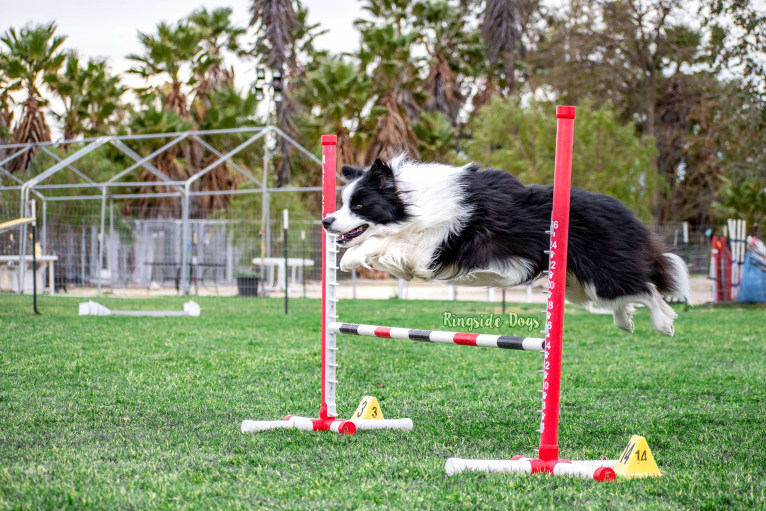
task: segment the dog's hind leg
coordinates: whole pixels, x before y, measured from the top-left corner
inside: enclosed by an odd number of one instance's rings
[[[661,307],[666,316],[667,316],[672,320],[676,319],[678,316],[676,312],[672,308],[663,298],[660,294],[658,299]]]
[[[621,304],[616,307],[613,312],[614,325],[630,333],[634,333],[634,325],[632,317],[635,311],[635,307],[629,303]]]
[[[650,284],[650,292],[636,297],[636,301],[646,306],[649,310],[651,319],[655,330],[672,337],[674,334],[674,324],[675,312],[666,304],[654,285]],[[669,309],[672,315],[667,314]]]

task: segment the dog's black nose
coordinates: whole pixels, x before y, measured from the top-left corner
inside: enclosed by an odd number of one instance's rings
[[[322,223],[325,229],[327,229],[331,226],[335,219],[331,216],[329,216],[322,220]]]

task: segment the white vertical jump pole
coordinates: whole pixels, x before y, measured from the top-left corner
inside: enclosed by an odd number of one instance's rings
[[[348,420],[338,418],[336,402],[337,372],[337,357],[336,332],[327,327],[337,321],[336,305],[337,301],[337,249],[335,236],[323,230],[322,245],[322,296],[321,401],[318,419],[289,415],[282,420],[272,421],[260,421],[246,420],[241,423],[241,430],[244,434],[275,429],[297,429],[307,431],[329,431],[341,434],[353,434],[358,430],[391,429],[412,430],[412,419]],[[323,135],[321,139],[323,152],[322,167],[322,219],[336,211],[336,153],[337,137],[333,135]]]

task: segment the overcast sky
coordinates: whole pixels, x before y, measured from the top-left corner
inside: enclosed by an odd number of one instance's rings
[[[19,27],[30,22],[41,23],[55,20],[59,28],[59,32],[68,36],[65,47],[75,48],[85,57],[107,57],[113,69],[118,72],[130,67],[130,62],[125,59],[126,54],[142,52],[136,36],[137,31],[152,32],[159,21],[174,22],[202,6],[212,9],[217,7],[226,6],[233,8],[233,22],[245,26],[249,20],[248,6],[250,2],[246,0],[134,0],[129,1],[101,0],[0,0],[0,33],[12,26]],[[302,0],[308,8],[311,23],[319,22],[330,31],[318,41],[318,46],[337,51],[349,51],[358,46],[358,34],[353,28],[353,20],[363,15],[357,0]],[[253,71],[239,64],[236,72],[239,82],[249,83]]]

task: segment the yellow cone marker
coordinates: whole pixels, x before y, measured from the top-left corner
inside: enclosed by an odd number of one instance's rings
[[[352,419],[383,419],[383,413],[375,396],[363,396],[358,407],[352,416]]]
[[[639,435],[633,435],[614,468],[616,475],[620,477],[631,478],[661,476],[660,472],[650,449],[645,438]]]

